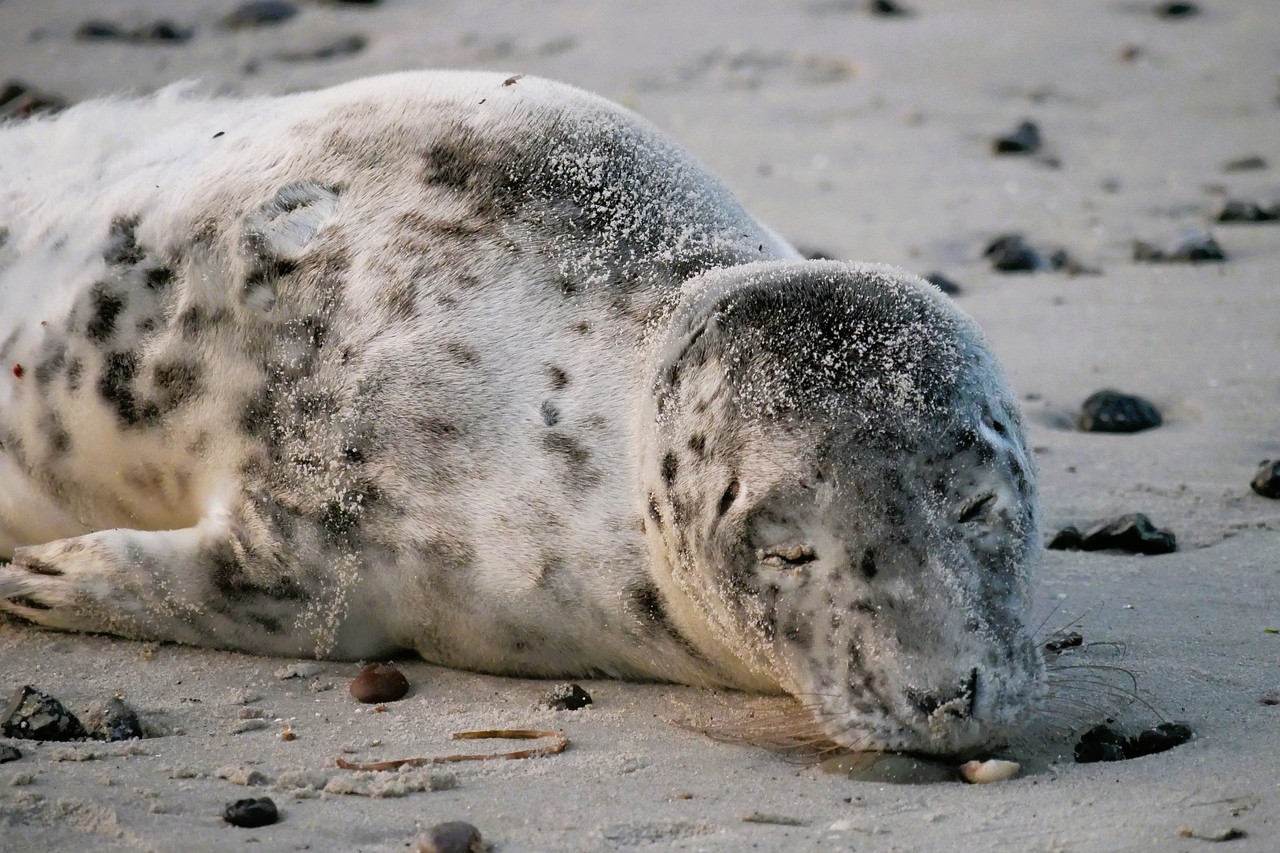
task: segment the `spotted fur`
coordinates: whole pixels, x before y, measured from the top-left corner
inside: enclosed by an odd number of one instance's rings
[[[1012,401],[978,334],[935,290],[887,268],[802,261],[676,145],[630,113],[567,86],[485,74],[422,73],[385,76],[309,94],[231,101],[173,88],[146,100],[97,102],[0,130],[0,357],[13,365],[0,390],[0,608],[50,628],[95,631],[272,654],[366,659],[406,648],[443,664],[499,673],[636,677],[820,695],[832,735],[850,744],[956,751],[1004,734],[1033,704],[1041,666],[1026,633],[1027,586],[1035,559],[1033,475]]]

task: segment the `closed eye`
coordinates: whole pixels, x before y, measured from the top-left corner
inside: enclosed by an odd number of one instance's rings
[[[966,523],[975,519],[987,509],[996,499],[995,493],[988,493],[979,497],[967,505],[961,513],[958,519],[960,523]]]
[[[816,554],[812,546],[802,543],[786,543],[782,545],[757,550],[757,559],[761,564],[776,568],[787,569],[793,569],[816,560]]]

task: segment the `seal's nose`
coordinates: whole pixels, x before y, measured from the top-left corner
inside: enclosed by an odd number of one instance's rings
[[[959,718],[967,718],[973,715],[978,693],[979,677],[978,669],[974,667],[966,679],[958,685],[956,689],[948,691],[942,690],[930,692],[907,691],[907,697],[916,708],[927,717],[931,717],[940,712]]]

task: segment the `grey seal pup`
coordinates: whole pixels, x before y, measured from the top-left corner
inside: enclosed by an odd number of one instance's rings
[[[146,99],[97,101],[0,129],[0,551],[0,609],[42,626],[279,655],[365,660],[408,648],[444,666],[523,676],[610,676],[790,693],[804,701],[824,735],[847,747],[960,755],[1009,736],[1035,708],[1044,689],[1043,663],[1028,624],[1030,586],[1039,552],[1033,469],[1014,397],[976,327],[931,285],[890,267],[803,260],[677,145],[635,115],[588,93],[544,80],[478,73],[395,74],[286,97],[212,98],[174,87]]]

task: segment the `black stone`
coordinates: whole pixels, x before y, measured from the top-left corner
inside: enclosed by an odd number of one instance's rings
[[[1280,499],[1280,461],[1265,460],[1260,465],[1250,485],[1251,489],[1256,493],[1264,497],[1272,499]]]
[[[82,740],[87,737],[87,732],[78,718],[55,699],[29,685],[25,685],[17,689],[12,695],[0,719],[0,735],[7,737],[41,741],[63,741]]]
[[[1091,763],[1109,761],[1119,761],[1127,758],[1126,749],[1128,738],[1120,731],[1108,725],[1098,725],[1084,733],[1076,743],[1074,749],[1074,758],[1077,763]]]
[[[954,296],[959,295],[962,291],[961,286],[940,272],[934,271],[924,276],[925,280],[937,287],[945,294],[949,296]]]
[[[42,92],[27,84],[17,80],[9,80],[0,87],[0,120],[9,119],[20,119],[43,113],[54,113],[66,108],[68,102],[60,96]]]
[[[1079,550],[1081,546],[1081,532],[1073,525],[1067,525],[1052,536],[1045,546],[1051,550]]]
[[[1174,19],[1190,17],[1198,14],[1200,10],[1196,4],[1189,2],[1178,2],[1172,1],[1158,4],[1153,10],[1154,14],[1158,17],[1166,19]]]
[[[1112,519],[1099,521],[1083,532],[1080,549],[1088,551],[1113,550],[1150,555],[1166,554],[1176,551],[1176,537],[1172,531],[1157,528],[1144,513],[1130,513]]]
[[[353,55],[364,50],[368,43],[366,38],[359,34],[350,34],[308,49],[277,52],[274,56],[275,59],[288,62],[321,61]]]
[[[92,707],[85,715],[85,725],[90,736],[98,740],[111,741],[120,741],[144,737],[137,714],[117,696]]]
[[[486,848],[479,830],[468,822],[452,821],[434,825],[423,835],[416,839],[415,849],[421,853],[482,853]]]
[[[1029,272],[1044,268],[1048,265],[1040,253],[1027,243],[1022,234],[1008,233],[996,237],[984,249],[984,257],[989,258],[995,270],[1001,272]]]
[[[226,807],[223,813],[223,820],[235,826],[245,828],[255,828],[275,824],[279,819],[279,812],[274,802],[268,797],[237,800]]]
[[[1079,647],[1083,644],[1083,638],[1080,633],[1072,631],[1064,634],[1055,639],[1049,641],[1045,643],[1044,648],[1047,652],[1059,653],[1067,649]]]
[[[1225,202],[1214,218],[1218,223],[1263,223],[1280,221],[1280,201],[1266,206],[1250,200],[1237,200],[1233,199]]]
[[[237,29],[280,24],[295,16],[299,10],[294,4],[277,0],[252,0],[243,4],[224,17],[222,23],[226,28]]]
[[[1268,168],[1268,161],[1264,158],[1258,155],[1247,155],[1224,162],[1221,167],[1224,172],[1234,172],[1260,170]]]
[[[1041,148],[1042,142],[1038,125],[1030,120],[1022,120],[1011,133],[995,138],[992,144],[993,152],[997,154],[1030,154],[1035,153]]]
[[[1135,261],[1177,263],[1220,262],[1227,260],[1225,252],[1211,235],[1203,231],[1193,230],[1163,249],[1141,240],[1135,240],[1133,244],[1133,256]]]
[[[14,747],[6,744],[0,744],[0,764],[16,761],[22,757],[21,751]]]
[[[592,704],[594,699],[580,686],[573,683],[566,683],[555,688],[543,697],[543,703],[546,707],[555,710],[578,710]]]
[[[816,247],[804,245],[798,245],[795,247],[801,256],[808,260],[835,260],[834,255]]]
[[[908,9],[891,0],[870,0],[868,7],[872,15],[883,17],[902,17],[909,16],[913,13]]]
[[[1081,430],[1090,432],[1133,433],[1160,426],[1163,421],[1160,413],[1152,403],[1142,397],[1126,394],[1110,389],[1103,389],[1092,394],[1084,401],[1078,423]]]
[[[160,43],[179,44],[187,41],[193,36],[193,30],[181,28],[169,20],[162,19],[134,29],[124,29],[108,21],[94,20],[85,21],[75,30],[74,37],[79,40],[92,41],[120,41],[132,43]]]
[[[1146,730],[1129,740],[1125,749],[1126,757],[1134,758],[1166,751],[1189,741],[1194,736],[1191,728],[1184,724],[1173,722],[1166,722]]]
[[[74,38],[81,40],[116,40],[125,38],[124,32],[118,27],[110,22],[97,20],[89,20],[80,24],[74,32]]]

